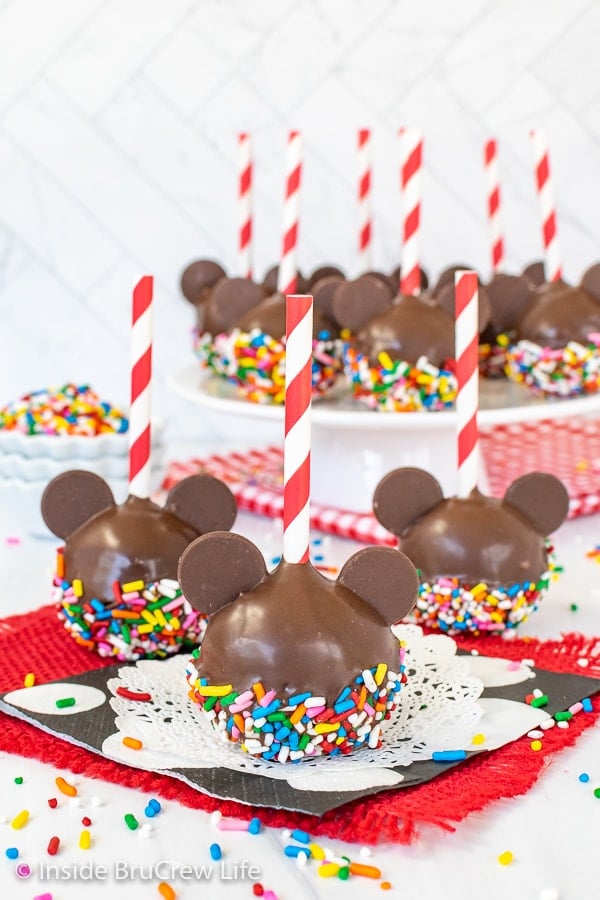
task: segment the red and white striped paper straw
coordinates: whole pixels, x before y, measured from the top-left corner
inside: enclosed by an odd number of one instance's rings
[[[253,225],[252,196],[253,167],[251,137],[248,133],[240,133],[238,139],[238,202],[239,224],[238,259],[239,276],[252,279],[252,247]]]
[[[458,387],[456,402],[458,457],[458,497],[467,497],[477,485],[478,477],[478,427],[477,422],[478,402],[478,279],[476,273],[471,271],[458,271],[455,275],[455,338],[456,372]]]
[[[546,280],[550,282],[559,281],[562,277],[562,266],[557,231],[557,223],[553,184],[551,176],[548,146],[544,132],[539,129],[532,129],[530,133],[535,160],[535,178],[541,216]]]
[[[359,272],[366,272],[372,269],[372,197],[371,193],[372,171],[372,154],[371,129],[359,129],[358,134],[358,195],[359,217]]]
[[[401,190],[403,202],[403,236],[401,278],[400,290],[402,294],[412,295],[420,292],[420,262],[419,255],[421,199],[421,186],[423,147],[423,139],[420,131],[414,127],[399,129],[401,145]]]
[[[131,402],[129,426],[129,494],[142,498],[150,497],[151,402],[152,342],[152,316],[153,278],[145,275],[134,288],[132,309],[131,356]]]
[[[498,149],[496,140],[490,139],[485,143],[484,152],[484,165],[487,193],[487,208],[490,236],[492,273],[496,273],[501,270],[504,264],[505,253],[504,240],[501,218],[501,197],[498,167]]]
[[[310,467],[312,362],[313,299],[311,295],[292,295],[286,297],[286,341],[284,461],[283,558],[290,563],[307,563],[309,556],[310,504]]]
[[[290,131],[288,138],[286,165],[286,176],[283,225],[283,243],[278,275],[278,291],[285,295],[294,294],[297,284],[297,250],[298,242],[300,189],[302,169],[302,145],[301,134],[297,131]]]

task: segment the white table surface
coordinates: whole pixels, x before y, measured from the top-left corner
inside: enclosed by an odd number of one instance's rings
[[[123,814],[132,810],[142,818],[146,798],[133,790],[85,777],[64,776],[78,785],[81,806],[49,810],[46,798],[57,795],[54,780],[58,773],[51,765],[0,753],[0,815],[8,820],[0,824],[0,899],[19,900],[51,893],[53,900],[87,897],[142,898],[160,897],[157,885],[171,863],[210,865],[209,845],[216,841],[224,848],[224,871],[215,863],[210,879],[185,882],[167,877],[179,898],[253,898],[251,879],[235,879],[234,863],[246,860],[260,869],[259,881],[281,900],[300,898],[337,898],[401,897],[405,900],[506,900],[593,900],[600,897],[600,880],[596,856],[600,831],[600,802],[592,792],[600,783],[600,733],[593,726],[580,737],[575,747],[548,758],[546,771],[527,795],[491,805],[457,825],[454,834],[427,827],[413,846],[376,845],[369,860],[360,857],[360,846],[318,839],[336,852],[378,866],[394,888],[383,894],[378,882],[356,877],[346,882],[318,877],[314,861],[302,869],[283,855],[284,836],[277,829],[264,829],[260,835],[216,832],[207,814],[165,800],[151,837],[146,839],[124,827]],[[555,536],[555,545],[565,573],[544,601],[540,610],[520,630],[520,634],[555,639],[564,630],[600,635],[600,566],[584,554],[600,541],[600,515],[566,523]],[[9,523],[0,527],[0,564],[3,573],[0,616],[34,609],[47,601],[56,541],[24,537],[16,546],[5,539],[12,534]],[[280,523],[240,513],[235,529],[255,540],[269,557],[280,552]],[[108,869],[104,880],[41,880],[40,863],[71,867],[87,863]],[[341,564],[358,546],[351,541],[325,537],[326,562]],[[18,880],[14,863],[5,858],[6,847],[19,847],[19,862],[27,862],[34,871],[30,878]],[[88,851],[79,850],[78,839],[84,814],[92,818],[93,847]],[[32,812],[28,825],[18,832],[10,827],[11,818],[24,807]],[[45,850],[52,834],[61,835],[61,853],[52,859]],[[513,864],[501,867],[497,856],[507,849],[514,853]],[[144,867],[142,872],[119,879],[125,865]],[[204,448],[178,448],[177,457],[201,453]],[[587,786],[577,779],[583,770],[591,775]],[[23,785],[14,785],[15,776],[23,776]],[[91,805],[92,798],[101,798],[102,806]]]

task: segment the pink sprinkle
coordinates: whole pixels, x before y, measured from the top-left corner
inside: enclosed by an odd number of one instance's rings
[[[324,706],[317,707],[313,707],[306,710],[305,715],[306,715],[312,718],[318,715],[324,711],[326,707]]]
[[[509,671],[516,671],[520,669],[522,664],[518,661],[510,661],[507,667],[508,672]]]
[[[365,710],[368,714],[369,715],[374,715],[375,711],[371,705],[366,702],[365,702],[363,706],[364,712]]]
[[[232,725],[232,736],[234,740],[236,740],[240,738],[240,732],[236,725]]]
[[[134,592],[122,593],[121,596],[124,601],[131,601],[135,600],[140,599],[140,595],[138,591],[132,591]]]
[[[17,536],[9,536],[7,537],[6,538],[6,544],[10,546],[16,546],[20,544],[21,543],[21,539]]]
[[[197,621],[198,615],[196,611],[194,611],[187,616],[183,623],[182,627],[184,631],[187,630],[191,626]]]
[[[249,822],[238,818],[221,818],[217,824],[217,829],[225,831],[248,831]]]
[[[579,712],[583,709],[583,704],[580,702],[576,702],[575,704],[571,705],[567,710],[573,714],[575,714]]]
[[[276,696],[276,690],[270,690],[265,693],[263,698],[259,702],[259,706],[266,707],[270,705]]]
[[[271,890],[267,890],[263,892],[263,900],[278,900],[277,895]]]
[[[171,601],[162,608],[163,613],[170,612],[181,607],[182,603],[182,597],[180,596]]]

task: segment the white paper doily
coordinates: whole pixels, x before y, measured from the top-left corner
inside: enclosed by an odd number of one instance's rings
[[[198,706],[189,699],[185,677],[186,655],[160,661],[142,661],[119,670],[119,677],[108,681],[117,732],[104,741],[103,752],[106,756],[135,766],[158,770],[189,768],[224,768],[284,780],[299,790],[337,791],[400,783],[404,776],[389,767],[407,766],[416,761],[430,759],[434,751],[469,746],[482,712],[477,700],[483,689],[483,682],[469,674],[470,658],[456,656],[456,644],[451,638],[441,635],[424,636],[420,628],[412,625],[399,625],[393,630],[406,644],[406,670],[409,677],[399,695],[399,706],[385,726],[383,747],[378,750],[363,748],[354,754],[305,760],[296,765],[265,761],[242,752],[237,745],[220,741]],[[131,701],[115,693],[119,686],[152,694],[152,702]],[[122,742],[124,736],[138,738],[144,746],[141,750],[129,750]]]

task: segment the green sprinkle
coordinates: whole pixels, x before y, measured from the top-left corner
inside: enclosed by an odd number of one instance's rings
[[[137,829],[139,825],[138,821],[133,814],[129,813],[124,815],[124,820],[128,828],[133,831]]]
[[[219,698],[216,696],[212,696],[207,698],[203,705],[205,710],[208,711],[212,710],[216,703]]]
[[[129,644],[131,643],[131,638],[130,627],[123,621],[121,625],[121,630],[122,636],[126,643]]]
[[[530,705],[535,708],[543,707],[547,705],[549,701],[548,695],[541,695],[543,696],[536,697],[532,700]]]
[[[349,878],[350,872],[349,866],[344,866],[339,868],[338,874],[338,878],[342,880],[346,880]]]
[[[300,750],[304,750],[307,746],[310,741],[310,737],[308,734],[304,734],[301,738],[299,742],[298,749]]]
[[[201,649],[197,648],[192,652],[192,657],[194,658],[198,658],[200,654],[200,650]]]
[[[240,693],[234,691],[221,698],[221,706],[227,706],[231,704],[236,700]]]
[[[567,710],[563,712],[557,712],[553,715],[556,722],[564,721],[568,721],[573,718],[573,714]]]
[[[570,606],[570,610],[573,612],[577,612],[578,610],[578,605],[575,603],[571,603]]]
[[[594,791],[594,795],[595,797],[600,799],[600,788],[596,788]]]
[[[24,779],[20,776],[14,778],[14,783],[18,785],[24,784],[23,783]]]
[[[76,703],[75,697],[67,697],[61,698],[56,700],[55,703],[56,707],[61,709],[74,706]]]

